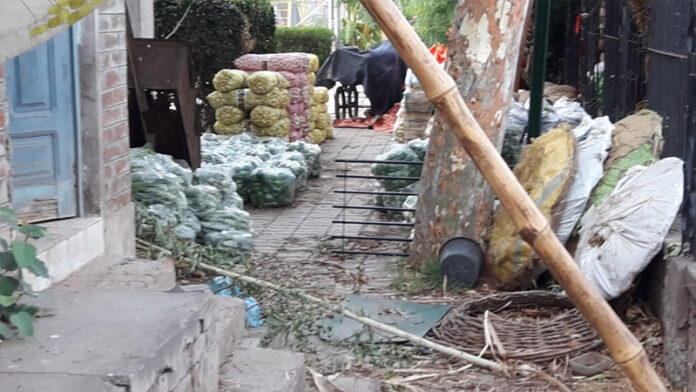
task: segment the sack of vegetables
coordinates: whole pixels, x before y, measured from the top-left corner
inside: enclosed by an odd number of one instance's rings
[[[261,167],[254,170],[251,177],[250,204],[258,208],[279,207],[290,206],[293,202],[296,189],[296,177],[290,169],[278,167]]]
[[[302,153],[305,158],[309,172],[309,178],[318,178],[321,174],[321,149],[318,145],[301,141],[296,141],[288,144],[287,151],[296,151]]]
[[[421,174],[423,165],[380,163],[372,165],[372,174],[379,176],[410,177],[418,178]],[[399,144],[394,144],[389,151],[377,157],[377,160],[415,162],[423,162],[418,154],[407,145]],[[418,180],[414,180],[402,179],[386,179],[380,181],[387,191],[393,191],[397,189],[402,188]]]
[[[261,105],[269,106],[273,108],[284,109],[290,104],[291,97],[287,89],[275,87],[267,93],[263,94],[259,94],[247,89],[243,90],[245,93],[244,97],[245,109],[250,110]]]
[[[252,123],[252,127],[251,128],[254,135],[261,137],[286,137],[290,131],[291,125],[289,118],[283,118],[276,121],[271,126],[265,127],[259,126]]]
[[[290,86],[287,80],[283,76],[276,72],[270,71],[260,71],[252,74],[248,79],[248,85],[252,92],[259,94],[265,94],[271,92],[275,87],[283,88],[287,88]]]
[[[216,73],[213,79],[213,85],[215,89],[221,92],[228,92],[246,87],[248,75],[246,72],[234,69],[223,69]]]
[[[287,112],[283,109],[274,108],[269,106],[264,105],[260,105],[251,110],[250,117],[251,121],[255,126],[262,127],[270,127],[278,121],[284,118],[287,118]]]
[[[251,129],[250,122],[245,120],[239,122],[227,125],[217,121],[214,123],[213,128],[215,132],[220,135],[237,135],[248,131]]]
[[[237,123],[243,121],[245,117],[245,113],[240,109],[236,107],[232,106],[222,106],[216,109],[216,121],[224,125],[229,125]]]

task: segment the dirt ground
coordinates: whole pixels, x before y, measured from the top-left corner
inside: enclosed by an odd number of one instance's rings
[[[394,237],[409,237],[410,228],[361,225],[342,226],[331,222],[336,219],[371,221],[387,221],[391,219],[382,213],[368,210],[344,210],[333,207],[338,204],[373,205],[372,195],[353,195],[345,198],[333,190],[374,190],[370,179],[346,180],[335,177],[349,168],[350,174],[369,174],[369,165],[336,163],[336,159],[372,159],[389,148],[391,135],[371,130],[335,129],[335,140],[327,141],[322,147],[323,172],[321,178],[310,181],[308,189],[299,193],[294,206],[280,209],[250,210],[257,243],[251,260],[253,276],[338,302],[351,293],[371,293],[429,303],[457,303],[476,294],[472,292],[444,293],[440,286],[419,283],[425,279],[410,272],[407,263],[397,257],[340,255],[331,254],[331,249],[374,249],[399,252],[407,251],[405,243],[331,240],[331,235],[370,235]],[[591,378],[573,377],[566,358],[541,366],[544,372],[513,374],[508,377],[472,367],[422,348],[406,345],[346,342],[331,345],[318,338],[315,322],[318,318],[329,315],[325,310],[298,300],[292,296],[273,292],[255,292],[266,318],[266,344],[275,348],[288,348],[305,353],[308,367],[324,375],[337,374],[370,378],[382,381],[382,390],[395,391],[631,391],[631,386],[616,367]],[[662,339],[659,322],[634,303],[626,313],[626,322],[645,346],[658,372],[662,373]],[[308,375],[308,390],[318,390]]]

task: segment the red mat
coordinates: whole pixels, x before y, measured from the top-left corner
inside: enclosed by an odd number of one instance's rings
[[[354,128],[373,129],[384,132],[393,132],[393,126],[396,120],[396,114],[400,107],[400,103],[396,103],[389,111],[380,116],[373,116],[369,109],[365,111],[365,117],[342,119],[336,119],[333,123],[333,127],[338,128]]]

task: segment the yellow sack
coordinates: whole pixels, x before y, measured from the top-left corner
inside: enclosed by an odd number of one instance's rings
[[[252,123],[251,128],[254,135],[261,137],[285,137],[289,134],[291,126],[290,119],[284,118],[279,120],[272,125],[268,127],[261,127],[256,125]]]
[[[326,87],[315,87],[314,90],[312,98],[312,104],[314,105],[325,104],[329,101],[329,97],[328,90]]]
[[[316,83],[316,74],[314,72],[310,72],[308,78],[310,84],[313,85]]]
[[[325,129],[331,126],[331,119],[328,113],[320,113],[314,122],[316,128]]]
[[[240,90],[232,90],[227,92],[215,91],[211,93],[206,97],[211,107],[217,109],[223,106],[232,106],[239,107],[238,92]]]
[[[245,98],[245,106],[249,109],[262,105],[280,109],[285,109],[290,103],[291,97],[289,93],[286,89],[278,88],[277,87],[265,94],[257,94],[250,90],[244,90],[247,91]]]
[[[327,139],[334,139],[333,128],[334,127],[330,126],[325,129],[324,130]]]
[[[315,72],[319,69],[319,61],[318,56],[317,56],[314,54],[308,54],[310,65],[310,72],[314,73]]]
[[[232,106],[220,106],[216,111],[216,120],[222,124],[229,125],[237,123],[242,121],[245,117],[245,112],[236,107]]]
[[[260,105],[251,110],[250,117],[252,123],[257,126],[262,127],[270,127],[279,120],[287,117],[287,113],[285,109],[281,109],[269,107],[270,106]]]
[[[249,125],[247,121],[242,121],[234,124],[228,125],[222,124],[218,121],[216,121],[213,126],[215,133],[222,135],[233,135],[240,134],[247,131],[249,129]]]
[[[290,85],[288,81],[279,73],[270,71],[258,71],[249,76],[247,83],[252,92],[259,94],[265,94],[271,92],[275,87],[284,88],[288,88]]]
[[[550,230],[554,231],[558,224],[559,215],[563,209],[563,201],[574,176],[576,142],[569,125],[563,124],[549,131],[524,149],[520,162],[513,170],[516,176],[533,201],[550,222]],[[489,256],[489,270],[500,282],[517,287],[538,276],[544,269],[530,246],[519,236],[517,227],[505,209],[500,206],[494,216],[490,237]]]
[[[326,133],[321,129],[313,129],[307,133],[307,141],[308,139],[311,143],[318,144],[319,144],[325,141],[326,137]]]
[[[213,81],[213,85],[215,89],[221,92],[226,92],[239,89],[245,87],[247,82],[248,74],[245,72],[240,70],[226,69],[222,69],[214,75]]]

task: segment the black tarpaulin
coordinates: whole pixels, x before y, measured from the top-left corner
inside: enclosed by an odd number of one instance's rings
[[[388,111],[394,104],[400,102],[402,98],[402,93],[407,67],[389,41],[383,41],[372,49],[363,51],[356,47],[348,47],[340,48],[333,52],[318,71],[316,85],[331,88],[338,82],[344,85],[362,85],[366,96],[370,99],[371,111],[374,115],[381,115]]]

